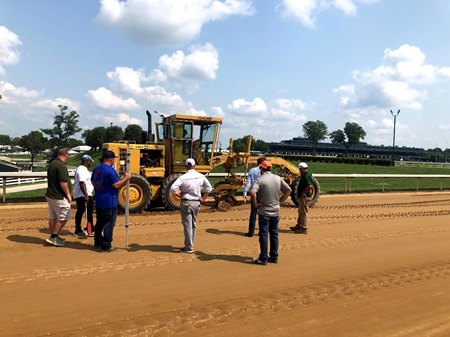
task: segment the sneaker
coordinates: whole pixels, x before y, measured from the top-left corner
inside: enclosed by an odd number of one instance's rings
[[[303,228],[298,229],[294,231],[296,234],[307,234],[308,231],[307,228],[301,227]]]
[[[263,261],[258,258],[255,258],[251,261],[255,264],[260,265],[267,265],[267,261]]]
[[[180,253],[181,252],[185,253],[190,254],[194,253],[194,250],[192,248],[188,248],[184,247],[180,249]]]
[[[86,232],[84,232],[87,237],[94,237],[95,236],[95,232],[93,232],[89,233],[85,231]]]
[[[294,230],[293,231],[303,228],[301,226],[295,225],[296,226],[292,226],[291,225],[290,230]]]
[[[59,247],[60,247],[64,246],[65,242],[60,238],[57,236],[53,238],[50,235],[50,237],[46,239],[46,243],[47,242],[52,245]]]
[[[58,235],[57,237],[63,242],[65,243],[67,241],[65,239]]]
[[[81,232],[77,232],[73,234],[75,236],[79,238],[80,239],[85,239],[87,238],[86,234],[82,231]]]
[[[255,235],[251,233],[245,233],[244,235],[248,237],[252,237]]]

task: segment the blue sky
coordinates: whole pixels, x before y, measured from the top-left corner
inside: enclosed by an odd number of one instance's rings
[[[393,118],[388,110],[401,111],[397,121],[396,144],[400,146],[438,147],[449,148],[450,113],[450,45],[446,36],[450,29],[450,2],[445,0],[147,0],[76,0],[1,0],[0,5],[0,112],[0,134],[19,136],[51,124],[59,103],[80,112],[80,127],[87,128],[113,123],[124,127],[130,123],[146,124],[145,110],[157,110],[165,114],[182,113],[223,117],[222,142],[249,134],[267,141],[279,141],[303,135],[302,125],[309,120],[320,120],[326,123],[330,132],[342,128],[347,121],[360,123],[367,132],[366,141],[371,144],[392,145]]]

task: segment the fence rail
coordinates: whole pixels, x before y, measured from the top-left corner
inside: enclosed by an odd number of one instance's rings
[[[352,192],[352,179],[369,178],[378,178],[382,180],[381,188],[384,193],[385,189],[385,179],[393,178],[404,179],[416,179],[416,191],[419,191],[419,181],[422,179],[440,179],[440,190],[443,190],[443,179],[450,179],[450,175],[444,175],[422,174],[418,175],[410,174],[411,175],[405,174],[313,174],[318,179],[337,178],[341,178],[345,179],[345,192]],[[8,179],[26,179],[41,179],[41,181],[46,181],[46,172],[11,172],[1,173],[0,171],[0,177],[3,181],[3,202],[6,202],[6,188]],[[208,177],[223,177],[227,175],[226,173],[209,173]],[[74,172],[69,172],[70,177],[74,177]],[[243,176],[245,173],[237,173],[237,175]]]

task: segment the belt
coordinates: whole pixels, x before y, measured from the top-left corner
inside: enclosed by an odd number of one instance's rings
[[[181,199],[181,201],[193,201],[200,202],[200,201],[198,198],[197,200],[193,199]]]

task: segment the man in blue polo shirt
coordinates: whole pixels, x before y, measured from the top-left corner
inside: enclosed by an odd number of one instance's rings
[[[131,173],[127,173],[121,180],[113,167],[116,157],[113,151],[106,151],[103,155],[101,164],[95,167],[92,173],[91,180],[95,190],[95,194],[97,221],[94,239],[94,247],[100,249],[101,251],[108,252],[112,250],[111,244],[113,240],[113,230],[116,222],[117,212],[117,201],[118,189],[127,181],[131,178]]]
[[[264,157],[259,157],[257,160],[257,166],[249,170],[247,178],[246,183],[243,190],[243,198],[246,203],[248,199],[247,194],[249,190],[252,186],[256,179],[261,175],[260,170],[260,164],[267,159]],[[249,218],[249,222],[248,231],[244,235],[248,237],[253,237],[255,229],[255,225],[257,216],[257,210],[251,202],[251,210]]]

